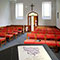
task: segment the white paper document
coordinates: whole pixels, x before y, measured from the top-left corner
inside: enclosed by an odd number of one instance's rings
[[[18,46],[18,56],[19,60],[53,60],[51,58],[43,46],[42,45],[40,46]]]

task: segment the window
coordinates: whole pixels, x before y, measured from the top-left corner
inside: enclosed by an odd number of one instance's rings
[[[43,2],[42,5],[42,19],[51,19],[51,2]]]
[[[16,7],[15,11],[16,19],[23,19],[23,3],[16,3]]]

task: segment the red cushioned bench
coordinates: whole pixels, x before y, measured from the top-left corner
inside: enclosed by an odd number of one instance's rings
[[[56,41],[50,40],[51,41],[46,40],[46,44],[49,46],[56,46]]]
[[[18,34],[18,29],[15,27],[13,27],[13,36],[14,34],[16,39]]]
[[[24,44],[34,44],[35,40],[33,39],[26,39],[24,42]]]
[[[47,34],[54,34],[54,32],[52,31],[47,31]]]
[[[30,33],[34,33],[37,34],[39,32],[37,31],[33,31]]]
[[[55,41],[56,38],[54,34],[46,34],[46,39],[51,39],[49,40],[54,39]]]
[[[0,32],[0,46],[2,46],[2,44],[6,44],[6,33],[2,32]]]
[[[24,43],[25,44],[47,44],[49,46],[56,46],[57,45],[56,41],[51,40],[51,41],[46,40],[42,40],[38,42],[36,40],[32,39],[27,39],[29,40],[25,40]],[[60,45],[59,44],[59,46],[60,46]]]
[[[8,39],[11,40],[13,39],[13,30],[10,28],[9,27],[6,34],[6,38],[10,38]]]
[[[45,40],[41,40],[40,42],[35,41],[37,40],[32,39],[28,39],[24,41],[24,44],[45,44]]]
[[[27,33],[27,40],[28,38],[31,39],[36,39],[36,34],[32,33]]]
[[[39,34],[46,34],[46,31],[39,31]]]
[[[56,40],[60,40],[60,35],[56,35]]]
[[[60,35],[60,30],[59,32],[55,32],[56,35]]]
[[[59,32],[59,30],[54,30],[54,32]]]
[[[22,34],[21,33],[23,32],[23,28],[21,27],[16,27],[18,31],[18,33]]]
[[[45,34],[36,34],[36,38],[39,39],[45,39]]]
[[[60,47],[60,41],[57,41],[57,47]]]
[[[34,44],[45,44],[45,40],[41,40],[40,42],[35,41]]]

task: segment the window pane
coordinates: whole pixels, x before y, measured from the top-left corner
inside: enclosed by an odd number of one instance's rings
[[[51,19],[51,2],[43,2],[42,5],[42,19]]]
[[[17,3],[16,6],[16,19],[23,19],[23,3]]]

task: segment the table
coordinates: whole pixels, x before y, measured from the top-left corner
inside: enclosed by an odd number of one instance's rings
[[[48,54],[51,59],[52,60],[59,60],[51,50],[46,44],[40,45],[41,44],[37,45],[33,45],[25,44],[19,44],[21,45],[16,45],[12,47],[6,49],[2,51],[0,51],[0,60],[19,60],[19,58],[18,47],[23,46],[43,46],[45,50]]]

